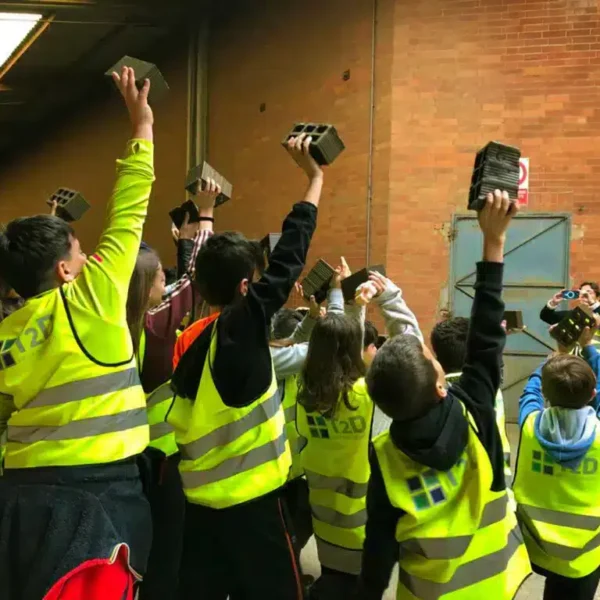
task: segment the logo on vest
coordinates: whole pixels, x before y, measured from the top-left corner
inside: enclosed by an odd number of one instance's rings
[[[595,458],[585,457],[576,468],[571,468],[560,465],[548,454],[544,452],[534,450],[532,454],[532,472],[553,476],[557,472],[569,472],[582,475],[593,475],[597,473],[598,469],[598,462]]]
[[[442,478],[445,478],[451,487],[457,487],[458,483],[458,472],[466,466],[466,460],[462,456],[453,468],[445,472],[441,472],[430,469],[422,474],[410,478],[406,481],[415,508],[420,511],[442,503],[446,501],[447,497],[442,485]]]
[[[42,345],[48,338],[52,331],[52,316],[50,315],[36,319],[36,326],[30,327],[24,330],[20,338],[13,338],[3,340],[0,345],[0,370],[6,369],[15,365],[16,361],[13,355],[14,348],[18,349],[19,353],[24,353],[28,350]]]
[[[307,415],[307,419],[311,436],[312,438],[329,439],[332,437],[332,433],[339,435],[359,435],[365,433],[367,429],[367,423],[363,416],[353,416],[346,420],[334,419],[327,419],[322,416],[315,416]]]

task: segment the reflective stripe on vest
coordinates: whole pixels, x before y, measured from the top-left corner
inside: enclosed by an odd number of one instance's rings
[[[585,515],[575,515],[537,507],[522,505],[518,505],[517,510],[517,515],[521,521],[537,521],[543,523],[564,527],[587,530],[597,532],[585,545],[581,548],[576,548],[546,541],[536,538],[536,541],[544,551],[551,555],[566,561],[573,561],[577,559],[600,546],[600,535],[597,531],[600,527],[600,519],[596,517],[589,517]]]
[[[359,574],[367,518],[366,499],[370,471],[368,452],[373,414],[373,404],[367,393],[364,379],[358,379],[348,395],[348,402],[355,410],[350,408],[340,399],[334,413],[336,417],[330,418],[315,412],[307,413],[303,406],[298,405],[296,422],[299,434],[308,440],[300,455],[309,488],[309,497],[320,562],[323,566],[351,574]]]
[[[245,454],[225,460],[214,468],[201,471],[190,471],[181,473],[184,489],[192,489],[197,487],[219,482],[253,469],[278,459],[283,455],[288,447],[286,443],[287,439],[284,432],[279,438],[249,451]]]
[[[166,416],[173,400],[174,394],[169,381],[158,387],[155,391],[148,395],[146,400],[147,404],[148,420],[150,427],[150,441],[149,446],[161,451],[167,456],[171,456],[177,453],[178,451],[173,427],[166,422]]]
[[[292,464],[289,474],[289,479],[292,480],[301,477],[304,473],[300,453],[305,444],[305,441],[298,432],[296,423],[298,382],[297,375],[292,375],[278,382],[278,388],[281,395],[286,425],[286,432],[290,446],[292,457]]]
[[[0,392],[12,397],[15,409],[8,420],[5,465],[7,469],[101,464],[118,461],[141,453],[148,446],[149,432],[144,397],[131,347],[131,340],[123,311],[122,321],[109,321],[79,305],[76,300],[79,285],[76,281],[31,299],[17,312],[0,324],[0,342],[3,352],[0,373]],[[96,267],[85,275],[94,280]]]
[[[475,535],[465,535],[456,537],[445,537],[412,538],[401,542],[400,545],[401,550],[409,551],[415,554],[419,554],[428,559],[436,560],[445,559],[455,559],[460,557],[465,553],[473,539]],[[482,529],[496,523],[501,521],[505,518],[508,506],[508,498],[504,495],[492,501],[485,506],[481,521],[478,529]]]
[[[41,441],[60,441],[85,438],[92,436],[123,431],[140,426],[147,425],[147,414],[144,408],[125,411],[116,414],[75,420],[60,426],[20,426],[12,425],[8,427],[7,436],[8,442],[25,443],[31,443]]]
[[[211,365],[217,351],[218,320],[212,330],[210,348],[205,361],[196,397],[193,401],[176,395],[166,420],[175,428],[177,442],[183,455],[179,467],[185,494],[189,502],[219,509],[237,505],[258,498],[283,486],[287,479],[291,461],[291,456],[285,430],[285,419],[273,371],[270,386],[262,396],[246,407],[229,407],[221,400],[213,379]]]
[[[447,471],[437,471],[414,461],[395,446],[388,432],[377,437],[373,442],[387,493],[391,504],[402,512],[396,527],[396,537],[399,549],[399,569],[398,598],[414,597],[420,600],[479,600],[483,598],[498,600],[512,600],[522,582],[532,570],[514,512],[509,509],[507,491],[492,492],[493,471],[490,459],[476,433],[469,415],[465,410],[465,417],[470,421],[467,445],[457,463]]]
[[[465,589],[501,574],[506,571],[510,561],[522,547],[523,539],[517,524],[509,534],[506,546],[495,552],[486,555],[458,567],[450,581],[443,583],[439,583],[413,576],[408,573],[400,566],[399,573],[399,581],[416,597],[427,600],[440,598],[454,592],[459,592],[463,595],[456,598],[485,598],[481,595],[467,596]],[[514,598],[510,595],[486,596],[490,598]]]
[[[51,388],[44,389],[27,404],[27,408],[33,408],[58,405],[81,400],[90,397],[103,395],[127,389],[140,384],[137,368],[133,367],[125,370],[67,383]]]
[[[368,483],[357,483],[342,477],[332,477],[319,474],[309,470],[305,470],[305,474],[308,482],[311,489],[320,490],[327,490],[344,495],[350,498],[358,499],[366,496],[368,488]]]
[[[349,573],[356,574],[361,572],[362,550],[353,550],[328,543],[317,536],[315,536],[318,552],[319,559],[321,563],[329,568],[345,573]]]
[[[597,499],[600,494],[600,430],[596,419],[595,424],[596,429],[593,443],[576,469],[569,469],[556,462],[542,447],[536,437],[536,421],[543,415],[539,410],[528,416],[522,427],[518,455],[518,468],[515,476],[514,491],[517,504],[517,513],[532,563],[551,572],[568,578],[579,579],[592,573],[600,563],[600,506]]]
[[[281,408],[281,399],[277,391],[268,398],[258,404],[240,420],[228,423],[214,430],[191,443],[187,444],[180,444],[181,457],[187,460],[195,460],[200,459],[216,447],[223,446],[240,437],[244,434],[267,422],[275,416]]]

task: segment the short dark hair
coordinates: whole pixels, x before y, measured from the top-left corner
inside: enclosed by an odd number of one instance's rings
[[[387,415],[396,421],[408,421],[424,415],[439,401],[436,391],[437,374],[433,364],[424,354],[421,342],[417,337],[410,335],[403,335],[392,338],[385,343],[377,353],[367,373],[366,379],[369,395],[378,407]]]
[[[431,346],[439,362],[446,373],[454,373],[462,371],[466,358],[468,330],[470,322],[468,318],[460,317],[452,317],[437,323],[433,329],[431,335]]]
[[[303,316],[295,310],[287,308],[282,308],[274,315],[272,323],[272,338],[278,340],[287,339],[291,337],[299,323],[303,320]]]
[[[595,282],[584,282],[580,285],[580,289],[584,287],[584,286],[588,286],[592,288],[592,289],[595,293],[597,297],[600,297],[600,286]]]
[[[577,356],[562,354],[558,354],[551,357],[544,365],[542,369],[542,393],[551,406],[578,409],[586,406],[592,401],[596,386],[596,377],[592,369],[585,360]]]
[[[56,286],[55,268],[59,261],[66,259],[70,256],[74,231],[66,222],[57,217],[49,215],[39,215],[31,217],[18,218],[10,222],[0,234],[0,271],[2,279],[23,298],[31,298]]]
[[[374,324],[370,321],[366,320],[364,323],[364,336],[363,345],[365,349],[372,344],[377,345],[379,334],[377,329]]]
[[[251,245],[254,253],[256,264],[255,268],[257,272],[261,277],[265,270],[266,270],[267,264],[266,254],[264,249],[260,242],[256,240],[250,240],[249,242]]]
[[[196,259],[195,272],[195,280],[201,297],[212,306],[225,306],[230,304],[236,299],[240,282],[244,279],[252,280],[256,264],[256,254],[253,245],[239,232],[225,232],[216,234],[209,238],[199,251]]]

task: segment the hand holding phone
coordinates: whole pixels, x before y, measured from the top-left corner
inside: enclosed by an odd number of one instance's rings
[[[563,299],[568,300],[574,300],[579,299],[580,295],[580,291],[578,290],[564,290],[561,295]]]

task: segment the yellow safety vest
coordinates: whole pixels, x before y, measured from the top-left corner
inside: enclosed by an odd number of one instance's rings
[[[290,480],[300,478],[304,473],[300,455],[300,451],[306,441],[298,432],[296,424],[297,403],[298,381],[297,376],[293,375],[286,378],[278,383],[280,395],[283,399],[282,404],[284,411],[286,426],[286,433],[290,446],[292,458],[292,464],[289,475]]]
[[[510,443],[506,431],[505,408],[502,391],[499,389],[496,396],[494,406],[497,424],[500,435],[503,450],[504,464],[504,473],[507,486],[510,486],[512,479],[512,473],[510,465],[511,454]],[[461,373],[454,373],[446,376],[446,380],[448,383],[452,383],[460,378]]]
[[[349,395],[349,404],[357,409],[351,411],[340,398],[333,419],[316,412],[309,413],[299,404],[297,410],[297,427],[300,434],[308,440],[301,452],[302,465],[308,482],[313,523],[320,563],[326,567],[350,574],[360,574],[362,554],[367,516],[366,509],[366,497],[370,471],[368,455],[374,406],[367,392],[365,380],[361,378],[354,385]]]
[[[395,535],[399,545],[399,579],[397,591],[397,599],[442,600],[508,600],[514,597],[521,584],[531,571],[526,549],[513,511],[509,510],[506,490],[497,493],[490,490],[493,474],[490,460],[471,423],[466,449],[456,465],[446,472],[437,471],[414,461],[395,446],[388,431],[382,434],[373,441],[389,500],[392,505],[406,513],[399,519]]]
[[[175,430],[166,420],[167,414],[172,403],[175,394],[171,387],[171,382],[169,381],[160,386],[146,397],[148,420],[150,428],[150,441],[149,446],[162,451],[167,456],[171,456],[177,453],[178,449],[175,437]]]
[[[514,491],[517,502],[517,514],[532,563],[554,573],[570,578],[586,577],[600,566],[600,468],[600,429],[597,422],[595,441],[576,470],[560,466],[544,451],[535,436],[535,423],[540,412],[536,411],[528,416],[522,428],[514,487]]]
[[[173,400],[174,394],[169,381],[146,395],[146,401],[148,417],[148,421],[150,428],[150,439],[149,446],[161,451],[167,456],[171,456],[177,453],[178,450],[173,427],[166,422],[166,417]],[[143,367],[145,355],[146,336],[145,330],[142,330],[139,352],[138,361],[139,368],[141,373]]]
[[[141,453],[148,444],[149,436],[144,393],[142,389],[126,323],[111,322],[69,300],[70,284],[29,299],[22,308],[3,321],[0,327],[0,392],[12,396],[16,408],[8,422],[5,468],[87,465],[113,462]]]
[[[217,326],[216,321],[212,331],[211,345],[205,361],[195,402],[176,395],[166,420],[175,428],[177,442],[182,458],[179,468],[186,497],[190,502],[218,509],[234,506],[262,496],[283,486],[286,482],[291,464],[291,453],[285,430],[285,419],[274,373],[268,390],[248,407],[236,408],[225,405],[219,395],[212,376],[212,362],[216,354]]]

